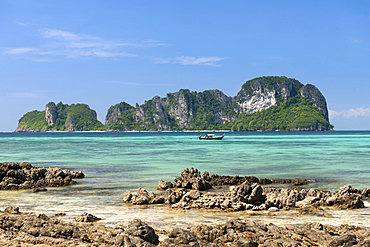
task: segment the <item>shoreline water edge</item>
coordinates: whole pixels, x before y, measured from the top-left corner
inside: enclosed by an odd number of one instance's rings
[[[50,215],[38,212],[24,212],[18,207],[9,206],[0,212],[0,244],[7,246],[149,246],[345,246],[370,246],[370,226],[357,226],[349,224],[337,226],[325,224],[325,218],[330,218],[329,212],[337,210],[350,213],[364,208],[369,205],[367,201],[370,194],[370,188],[358,190],[349,185],[343,186],[334,192],[300,188],[311,181],[304,179],[284,179],[276,180],[251,176],[231,176],[203,173],[194,168],[187,168],[172,182],[162,180],[158,182],[158,194],[138,187],[135,194],[129,190],[124,193],[122,207],[130,205],[144,211],[153,204],[164,207],[173,213],[172,217],[176,217],[176,212],[198,210],[198,212],[223,212],[230,215],[223,221],[209,221],[196,224],[189,220],[187,225],[156,228],[140,219],[131,218],[127,224],[118,223],[113,225],[105,224],[102,218],[86,212],[73,217],[73,221],[65,220],[65,216],[71,212],[61,212]],[[35,193],[46,193],[50,187],[74,186],[76,179],[86,179],[83,172],[56,168],[36,167],[26,162],[19,163],[5,162],[0,164],[1,177],[0,190],[21,190],[28,189]],[[274,224],[270,222],[257,222],[249,220],[246,216],[255,214],[277,219],[281,215],[292,215],[296,217],[320,216],[324,222],[311,222],[283,224]],[[232,217],[232,212],[240,212]]]

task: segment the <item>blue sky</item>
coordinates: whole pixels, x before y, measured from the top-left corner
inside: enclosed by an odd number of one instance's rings
[[[128,1],[122,0],[99,1],[65,0],[0,0],[0,106],[0,131],[14,131],[20,117],[27,112],[34,110],[43,110],[47,102],[85,103],[97,111],[99,120],[104,121],[107,110],[111,105],[124,101],[132,105],[139,104],[157,95],[163,97],[169,92],[175,92],[183,88],[198,92],[210,89],[218,89],[230,96],[235,96],[244,82],[255,77],[275,75],[295,78],[304,84],[311,83],[318,87],[326,98],[330,112],[330,120],[337,129],[370,129],[370,0],[326,1],[284,1],[210,0],[184,1],[162,0],[155,1],[145,0]]]

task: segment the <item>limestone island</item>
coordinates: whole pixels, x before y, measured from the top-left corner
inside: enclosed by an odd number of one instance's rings
[[[96,111],[85,104],[67,104],[50,102],[46,106],[44,111],[35,110],[27,113],[20,118],[16,132],[74,131],[171,131],[202,130],[263,131],[313,131],[332,130],[333,126],[329,123],[327,104],[324,96],[313,84],[304,85],[297,80],[281,76],[267,76],[253,79],[243,84],[240,91],[233,97],[228,96],[219,90],[208,90],[201,92],[191,91],[187,89],[182,89],[174,93],[169,93],[163,98],[156,96],[140,105],[132,106],[125,101],[111,106],[108,110],[105,119],[105,124],[98,121]]]

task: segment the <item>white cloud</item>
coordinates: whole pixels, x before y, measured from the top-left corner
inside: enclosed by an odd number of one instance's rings
[[[130,56],[135,56],[137,55],[126,53],[115,52],[101,51],[92,51],[90,54],[94,56],[101,57],[108,57],[123,56],[127,56],[125,57]]]
[[[67,56],[72,58],[85,57],[94,57],[103,58],[122,57],[134,57],[138,55],[128,53],[120,52],[112,52],[101,50],[81,50],[75,51],[77,50],[72,51],[68,50],[66,50],[62,53]]]
[[[107,40],[102,38],[55,29],[38,29],[38,31],[44,39],[44,42],[38,46],[34,47],[15,47],[4,50],[3,54],[23,56],[25,58],[34,61],[52,61],[61,58],[101,58],[134,57],[138,55],[126,51],[129,49],[153,47],[165,45],[165,44],[158,41],[126,42]]]
[[[370,118],[370,108],[357,108],[355,109],[351,109],[347,110],[337,111],[329,110],[329,114],[331,119],[340,119],[347,118],[345,119],[356,118]]]
[[[32,23],[28,22],[17,22],[15,23],[21,26],[29,26],[34,25]]]
[[[76,33],[62,30],[41,28],[37,30],[43,39],[38,46],[30,47],[15,47],[9,48],[3,51],[3,54],[11,55],[37,62],[49,62],[65,58],[73,59],[82,58],[114,58],[116,59],[122,57],[137,57],[138,55],[132,52],[132,50],[143,48],[150,48],[167,45],[157,40],[149,40],[137,42],[125,42],[113,40],[109,40],[89,35]],[[225,58],[215,56],[205,57],[179,56],[180,57],[168,58],[155,58],[156,63],[169,63],[185,65],[189,65],[212,66],[217,67],[222,66],[218,63]]]
[[[52,38],[66,40],[81,40],[79,39],[83,38],[78,35],[73,33],[60,30],[52,29],[40,29],[40,31],[44,36],[44,37],[48,38]]]
[[[184,65],[194,65],[213,66],[217,67],[220,66],[220,65],[216,63],[224,59],[225,58],[217,57],[197,57],[183,56],[179,56],[181,57],[169,58],[157,58],[156,61],[158,63],[172,63]]]
[[[19,47],[17,48],[11,48],[5,51],[4,54],[22,54],[27,53],[38,50],[36,48],[26,47]]]
[[[68,44],[68,46],[71,48],[81,49],[86,48],[100,48],[107,49],[111,47],[112,46],[108,46],[107,44],[95,42],[73,42]]]

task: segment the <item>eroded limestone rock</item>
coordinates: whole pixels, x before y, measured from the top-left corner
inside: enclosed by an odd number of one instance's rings
[[[76,183],[74,179],[79,178],[83,178],[85,175],[80,171],[72,171],[55,167],[48,168],[38,167],[34,167],[29,163],[25,162],[19,163],[5,162],[0,164],[0,190],[9,190],[32,189],[47,186],[55,187],[64,186]],[[38,189],[34,192],[43,191],[43,189]]]
[[[135,194],[126,190],[123,201],[134,204],[169,204],[176,208],[190,209],[191,208],[214,209],[233,211],[244,210],[258,210],[301,209],[327,207],[333,207],[343,209],[352,209],[365,207],[362,199],[369,194],[368,190],[361,191],[356,189],[349,185],[343,186],[336,192],[324,191],[316,189],[305,190],[296,186],[300,184],[305,184],[307,180],[301,179],[289,179],[283,180],[283,183],[291,183],[293,187],[289,188],[280,188],[269,186],[262,186],[270,183],[264,178],[261,185],[258,178],[252,176],[248,177],[210,175],[207,171],[201,176],[197,169],[186,169],[181,173],[181,177],[175,178],[175,183],[171,187],[166,189],[164,193],[158,194],[152,193],[140,187]],[[235,184],[238,185],[229,186],[229,190],[219,190],[219,191],[207,189],[212,183],[222,185],[221,181],[225,181],[226,185]],[[163,184],[167,182],[161,180],[159,184]]]

